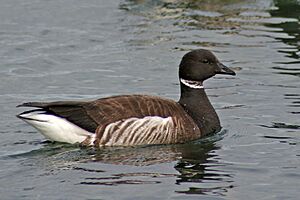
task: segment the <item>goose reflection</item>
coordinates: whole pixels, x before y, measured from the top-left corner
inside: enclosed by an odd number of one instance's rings
[[[91,177],[87,177],[79,184],[90,185],[105,185],[136,184],[160,184],[164,178],[174,178],[171,180],[175,180],[174,184],[182,185],[184,189],[176,191],[177,193],[200,194],[213,193],[222,194],[232,187],[232,179],[230,174],[222,170],[223,164],[218,160],[218,156],[216,152],[220,147],[217,146],[215,141],[203,140],[187,144],[150,146],[126,148],[108,148],[100,150],[93,150],[90,153],[90,160],[85,162],[95,162],[118,165],[140,166],[140,167],[160,164],[165,163],[174,163],[174,167],[178,173],[143,172],[129,173],[119,173],[113,174],[109,177],[105,176],[102,171],[96,171],[83,167],[72,169],[87,172],[92,172]],[[192,186],[187,188],[186,190],[185,183]]]
[[[34,166],[35,169],[47,172],[51,171],[51,174],[62,173],[66,170],[74,176],[80,175],[80,180],[79,185],[117,186],[125,184],[129,185],[146,184],[162,184],[166,181],[173,183],[177,193],[198,194],[212,194],[223,195],[232,187],[232,175],[223,170],[225,165],[219,157],[217,152],[220,148],[217,143],[225,132],[221,133],[188,144],[166,145],[141,146],[133,147],[108,147],[100,149],[84,148],[79,148],[75,146],[56,143],[44,143],[42,148],[25,153],[9,156],[16,158],[26,158],[22,165],[26,165]],[[168,168],[171,164],[175,170],[169,169],[166,171],[162,170],[162,166]],[[148,166],[151,166],[151,172]]]
[[[148,166],[150,165],[168,162],[179,161],[179,162],[176,166],[180,168],[181,165],[183,168],[186,162],[188,166],[189,163],[200,164],[208,162],[216,162],[209,159],[217,156],[211,152],[219,149],[219,147],[215,145],[215,141],[208,141],[212,139],[210,138],[206,139],[200,139],[200,140],[185,144],[165,145],[147,145],[143,146],[123,147],[106,147],[102,149],[87,149],[90,155],[90,161],[107,163],[108,164],[126,165],[141,166]]]

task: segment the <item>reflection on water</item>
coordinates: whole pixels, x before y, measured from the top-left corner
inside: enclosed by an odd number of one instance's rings
[[[179,193],[194,194],[214,194],[223,195],[228,189],[233,187],[232,182],[231,175],[227,172],[223,171],[222,168],[223,164],[216,159],[217,155],[213,152],[219,148],[212,143],[203,144],[186,148],[187,150],[182,153],[182,157],[175,166],[175,168],[180,174],[176,182],[177,184],[190,183],[195,183],[199,184],[199,187],[195,184],[187,190],[176,191]],[[199,151],[200,148],[203,151]]]
[[[128,3],[121,5],[121,8],[137,14],[146,16],[157,20],[170,19],[174,19],[173,25],[178,26],[188,26],[200,29],[211,29],[216,30],[221,29],[225,27],[234,28],[240,24],[232,22],[225,20],[228,18],[236,15],[238,13],[232,11],[231,9],[224,9],[225,6],[240,2],[240,0],[222,1],[221,0],[212,2],[210,1],[191,1],[193,0],[185,1],[180,0],[168,1],[149,1],[127,1]]]
[[[297,20],[290,22],[276,24],[272,24],[266,25],[272,27],[281,28],[283,33],[287,33],[287,34],[292,37],[286,38],[277,38],[283,41],[284,42],[294,48],[292,48],[285,50],[282,51],[287,54],[288,54],[288,56],[292,58],[299,59],[300,57],[299,51],[300,49],[300,37],[299,33],[300,25],[298,20],[300,20],[300,6],[299,1],[293,0],[286,1],[284,0],[275,0],[274,4],[278,9],[270,11],[271,16],[276,17],[280,17],[297,19]]]
[[[85,174],[81,181],[76,184],[89,185],[95,185],[114,186],[126,184],[160,184],[165,178],[173,178],[174,184],[181,185],[187,183],[193,183],[193,186],[185,190],[177,190],[178,193],[197,194],[216,194],[221,195],[229,189],[233,187],[230,173],[221,170],[224,165],[219,161],[215,152],[220,148],[215,143],[222,138],[224,131],[214,136],[187,144],[169,145],[159,145],[136,147],[107,147],[102,149],[82,148],[77,148],[71,145],[55,143],[45,144],[43,148],[29,152],[15,155],[8,157],[15,158],[26,158],[27,160],[23,165],[33,164],[37,167],[42,167],[45,171],[49,170],[53,171],[66,170],[70,170],[80,174]],[[148,172],[147,170],[139,172],[126,172],[126,166],[149,166],[162,164],[163,163],[174,163],[174,168],[178,173]],[[101,169],[101,164],[123,165],[125,170],[110,174],[106,169]],[[97,168],[92,168],[88,165],[92,163],[96,164]]]
[[[276,72],[280,74],[293,75],[300,77],[300,71],[299,73],[300,67],[300,60],[299,62],[300,54],[299,55],[300,47],[300,33],[299,35],[300,26],[299,22],[300,18],[300,5],[298,1],[294,0],[287,1],[281,0],[275,0],[274,4],[278,8],[275,10],[271,10],[270,13],[272,17],[281,17],[295,19],[294,21],[287,22],[283,23],[273,24],[266,24],[266,26],[277,28],[279,28],[283,31],[280,32],[288,33],[289,37],[276,38],[289,46],[283,49],[277,50],[287,55],[286,56],[294,59],[294,61],[282,62],[282,65],[273,68],[279,72]]]

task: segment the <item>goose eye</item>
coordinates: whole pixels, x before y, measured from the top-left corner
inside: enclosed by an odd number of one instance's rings
[[[205,59],[201,61],[203,62],[201,63],[207,64],[211,63],[206,59]]]

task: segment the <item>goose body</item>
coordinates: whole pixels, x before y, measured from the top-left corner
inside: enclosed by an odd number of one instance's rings
[[[17,116],[40,131],[45,137],[53,141],[63,142],[72,144],[77,143],[89,146],[126,146],[150,144],[163,144],[182,143],[200,138],[205,135],[219,131],[221,127],[219,119],[215,111],[205,93],[203,86],[203,81],[219,73],[235,75],[233,71],[221,64],[211,52],[203,49],[188,52],[183,58],[180,64],[179,73],[181,92],[180,100],[178,102],[160,97],[145,95],[128,95],[116,96],[90,101],[74,101],[40,102],[31,102],[22,104],[17,107],[33,107],[36,109],[23,112]]]

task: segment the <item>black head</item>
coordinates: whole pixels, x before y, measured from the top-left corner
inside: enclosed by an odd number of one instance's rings
[[[202,82],[207,79],[217,74],[222,74],[235,75],[235,72],[230,69],[218,61],[218,59],[213,55],[211,51],[203,49],[197,49],[199,50],[195,50],[191,51],[184,55],[180,64],[179,71],[179,78],[180,78],[191,81],[198,81]]]

